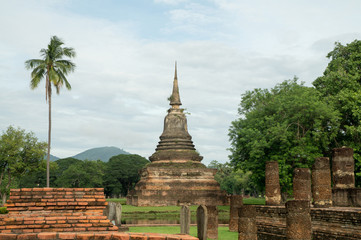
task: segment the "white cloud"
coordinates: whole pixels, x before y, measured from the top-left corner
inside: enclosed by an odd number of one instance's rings
[[[176,5],[180,3],[188,2],[190,0],[154,0],[155,3],[160,3],[165,4]]]
[[[148,157],[153,153],[163,129],[163,119],[169,106],[166,99],[170,95],[174,70],[174,61],[178,60],[178,74],[182,104],[192,114],[188,117],[189,129],[197,148],[207,163],[212,160],[226,161],[229,153],[228,128],[237,115],[237,109],[242,93],[257,87],[267,88],[296,75],[309,86],[315,78],[321,75],[327,63],[326,55],[332,48],[335,41],[349,42],[361,35],[358,24],[361,17],[358,13],[359,2],[338,3],[334,1],[315,3],[295,3],[287,1],[268,2],[264,1],[249,2],[230,0],[199,1],[155,0],[154,4],[162,14],[164,21],[154,26],[152,20],[138,18],[143,28],[162,29],[161,35],[156,35],[149,38],[136,31],[130,21],[114,21],[115,15],[110,18],[78,14],[72,10],[72,1],[9,1],[3,2],[0,11],[0,46],[0,87],[3,92],[0,96],[0,129],[4,130],[10,124],[34,131],[39,138],[45,141],[47,137],[47,114],[43,85],[33,91],[29,90],[30,72],[24,69],[24,61],[30,58],[38,58],[40,49],[46,47],[51,35],[57,35],[77,51],[77,71],[69,76],[73,90],[62,89],[61,94],[53,97],[53,154],[64,158],[92,147],[115,146]],[[113,8],[104,2],[104,8]]]

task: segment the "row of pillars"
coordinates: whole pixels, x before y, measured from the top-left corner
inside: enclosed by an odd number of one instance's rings
[[[310,205],[309,201],[305,200],[292,200],[287,202],[286,203],[286,238],[290,240],[312,240],[312,227],[310,211]],[[257,214],[256,209],[254,205],[245,205],[239,208],[238,240],[257,240],[257,225],[256,218]]]
[[[297,168],[294,170],[293,187],[294,200],[306,200],[310,201],[313,197],[313,203],[315,207],[328,207],[332,206],[332,199],[331,178],[330,163],[329,158],[325,157],[315,158],[315,162],[312,168],[312,181],[311,178],[311,171],[307,168]],[[341,148],[333,149],[332,164],[332,173],[333,187],[338,189],[355,188],[354,168],[353,148]],[[265,180],[266,196],[266,205],[281,205],[281,194],[279,180],[279,173],[278,162],[274,161],[266,162]]]
[[[301,240],[312,239],[312,227],[310,211],[310,202],[306,200],[291,200],[286,203],[286,238],[290,240]],[[238,240],[257,240],[257,222],[256,218],[257,214],[255,205],[245,205],[241,204],[242,196],[231,196],[231,200],[234,204],[241,203],[237,206],[231,204],[231,208],[230,231],[238,231]],[[216,206],[208,206],[200,205],[197,210],[197,236],[199,240],[218,239],[218,210]],[[190,208],[187,206],[182,206],[180,218],[181,234],[189,234],[190,224]]]

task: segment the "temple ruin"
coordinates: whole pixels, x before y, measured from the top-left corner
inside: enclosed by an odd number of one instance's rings
[[[214,178],[216,170],[207,168],[201,161],[203,158],[196,150],[191,136],[188,132],[186,115],[181,107],[182,104],[180,98],[177,75],[177,68],[175,65],[175,71],[172,94],[169,99],[171,107],[168,112],[164,120],[164,128],[155,152],[149,159],[151,161],[141,173],[141,179],[136,185],[134,190],[129,193],[127,197],[127,204],[138,206],[156,206],[179,205],[189,204],[196,205],[204,204],[211,205],[226,205],[227,200],[225,191],[221,191],[218,183]]]

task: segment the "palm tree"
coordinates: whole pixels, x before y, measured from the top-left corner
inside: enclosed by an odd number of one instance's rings
[[[56,36],[52,36],[50,42],[45,50],[45,48],[40,50],[40,54],[43,59],[31,59],[26,61],[25,64],[26,69],[34,69],[31,73],[31,80],[30,85],[31,89],[37,88],[42,79],[45,79],[45,93],[46,101],[49,106],[49,118],[48,139],[47,162],[47,187],[49,187],[49,166],[50,156],[51,134],[51,106],[52,84],[56,89],[57,94],[59,94],[61,88],[64,84],[69,91],[71,87],[66,77],[69,73],[74,71],[75,67],[75,64],[69,60],[63,59],[64,55],[69,58],[75,57],[75,52],[73,48],[61,47],[65,43]]]

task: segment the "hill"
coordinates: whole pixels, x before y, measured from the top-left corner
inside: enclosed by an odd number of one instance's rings
[[[86,160],[96,160],[100,159],[101,161],[106,162],[113,156],[115,156],[121,154],[131,154],[119,148],[115,147],[100,147],[98,148],[93,148],[80,153],[71,157],[82,160],[88,159]]]
[[[50,155],[50,161],[55,161],[59,159],[60,159],[60,158],[51,154]],[[45,154],[44,158],[46,161],[47,158],[47,154]]]
[[[50,161],[55,161],[59,159],[61,158],[55,156],[51,154],[50,155]],[[45,158],[46,160],[46,155]]]

